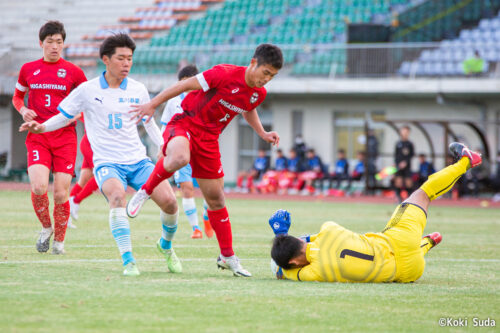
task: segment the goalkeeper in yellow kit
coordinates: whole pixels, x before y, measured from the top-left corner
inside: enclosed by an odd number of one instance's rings
[[[428,204],[434,199],[450,190],[458,179],[469,169],[482,163],[481,155],[472,151],[460,143],[452,143],[449,147],[457,162],[430,176],[426,182],[397,207],[388,223],[382,232],[361,234],[350,231],[333,222],[327,222],[323,224],[319,233],[303,238],[297,238],[286,234],[290,225],[289,213],[281,210],[274,214],[269,222],[276,235],[271,252],[274,266],[273,270],[278,278],[302,281],[341,282],[400,282],[404,283],[416,281],[423,273],[425,265],[424,255],[443,239],[438,232],[422,237],[426,222]]]

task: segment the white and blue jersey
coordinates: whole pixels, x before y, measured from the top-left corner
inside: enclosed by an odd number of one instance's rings
[[[163,131],[165,127],[172,118],[176,114],[184,112],[181,106],[181,104],[186,94],[182,93],[168,101],[165,107],[161,118],[162,130]],[[174,174],[174,181],[179,187],[181,183],[186,182],[193,182],[192,173],[192,169],[189,163],[188,165],[178,170]]]
[[[130,78],[125,78],[118,88],[110,88],[103,74],[98,77],[83,83],[69,94],[58,106],[58,110],[66,117],[72,118],[84,110],[86,132],[93,152],[94,172],[100,188],[104,181],[112,177],[122,179],[125,186],[129,183],[136,189],[136,184],[146,181],[154,166],[146,154],[146,148],[141,142],[134,117],[130,112],[132,105],[146,103],[150,101],[149,93],[143,84]],[[149,173],[143,172],[147,168]]]

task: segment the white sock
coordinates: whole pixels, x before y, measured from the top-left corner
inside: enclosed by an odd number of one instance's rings
[[[208,212],[207,214],[208,205],[205,199],[203,201],[203,216],[204,220],[208,220]]]
[[[188,219],[189,223],[193,229],[195,228],[199,228],[197,212],[195,200],[194,198],[182,198],[182,203],[184,211]]]
[[[168,214],[162,211],[161,210],[160,217],[162,224],[162,236],[160,240],[160,244],[163,249],[170,249],[172,246],[171,242],[175,234],[177,229],[178,211],[174,214]]]
[[[132,249],[130,233],[130,227],[125,208],[119,208],[114,208],[110,209],[109,218],[110,229],[115,240],[123,260],[124,266],[130,262],[136,262],[132,255]]]

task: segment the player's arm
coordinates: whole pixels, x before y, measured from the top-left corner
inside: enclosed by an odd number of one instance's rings
[[[150,121],[157,107],[166,101],[184,92],[191,90],[198,90],[203,88],[200,83],[196,77],[192,77],[185,80],[179,81],[173,85],[165,89],[153,98],[150,102],[140,105],[132,105],[132,109],[130,112],[134,114],[134,116],[138,118],[138,123],[142,118],[146,117],[146,122]]]
[[[246,121],[263,140],[277,146],[279,145],[279,141],[280,139],[278,133],[274,131],[268,132],[264,130],[256,109],[251,110],[253,111],[245,112],[242,114]]]
[[[161,133],[160,130],[155,122],[156,121],[152,121],[146,122],[144,118],[143,120],[143,124],[146,131],[148,135],[155,144],[160,148],[163,144],[163,138]]]
[[[74,89],[70,94],[63,99],[57,108],[60,113],[57,115],[50,118],[42,124],[35,121],[24,122],[19,129],[20,132],[27,130],[35,134],[54,131],[68,125],[78,117],[83,109],[86,102],[85,89],[85,84],[81,84],[78,88]]]
[[[285,279],[297,281],[320,281],[312,266],[310,265],[306,265],[306,266],[299,268],[288,269],[288,270],[284,269],[282,270],[283,274],[283,279]]]
[[[55,115],[45,122],[41,124],[33,120],[22,124],[19,129],[20,132],[27,131],[37,134],[42,133],[54,131],[61,128],[66,126],[75,120],[72,118],[68,118],[62,114]]]
[[[35,111],[26,107],[24,103],[24,99],[25,95],[28,90],[28,84],[25,79],[25,66],[23,66],[20,71],[18,79],[15,86],[15,91],[12,100],[12,102],[15,108],[22,116],[25,122],[31,121],[37,117],[37,115]]]

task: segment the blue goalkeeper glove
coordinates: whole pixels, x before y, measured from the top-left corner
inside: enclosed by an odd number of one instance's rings
[[[269,220],[269,224],[276,236],[277,235],[286,235],[291,225],[290,213],[288,211],[279,209],[281,210],[278,210],[271,216]]]

